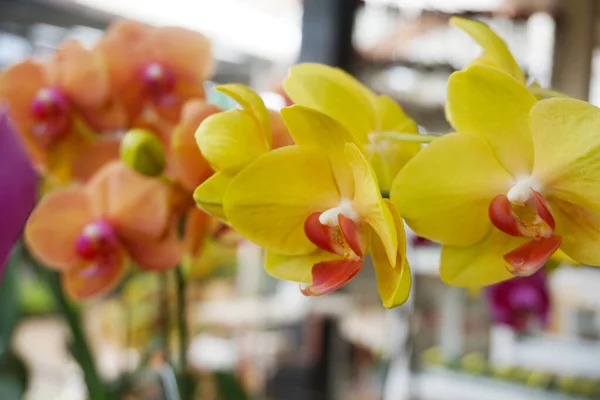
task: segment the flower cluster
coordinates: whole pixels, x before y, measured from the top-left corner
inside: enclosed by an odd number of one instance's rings
[[[243,109],[216,114],[203,121],[195,135],[202,154],[217,173],[198,187],[193,195],[199,206],[231,224],[243,236],[266,249],[266,269],[271,275],[303,284],[302,292],[307,295],[323,295],[342,287],[359,272],[368,253],[372,258],[382,303],[389,308],[405,302],[410,291],[410,271],[405,254],[404,220],[419,236],[442,243],[441,279],[451,285],[476,288],[535,273],[556,253],[561,250],[577,262],[600,266],[600,207],[598,187],[600,180],[600,110],[583,101],[557,95],[534,84],[530,84],[504,42],[483,23],[454,17],[451,23],[468,34],[484,48],[481,56],[449,78],[446,115],[455,132],[442,136],[420,135],[417,126],[390,97],[377,95],[342,70],[316,64],[302,64],[292,67],[282,86],[294,105],[281,109],[281,116],[295,143],[281,148],[275,147],[261,98],[240,84],[221,87],[241,104]]]
[[[375,94],[350,75],[336,68],[311,63],[293,66],[281,86],[292,105],[275,112],[267,109],[259,95],[244,85],[230,84],[217,87],[241,107],[225,111],[204,102],[203,81],[213,69],[208,42],[201,35],[179,28],[151,28],[132,22],[117,22],[90,51],[72,41],[64,45],[50,61],[40,64],[28,60],[0,74],[0,97],[5,98],[33,161],[51,189],[66,183],[79,183],[52,191],[42,199],[27,225],[26,239],[35,256],[62,271],[67,289],[75,297],[86,297],[106,290],[119,280],[128,259],[146,270],[168,269],[183,260],[198,260],[207,237],[216,238],[220,229],[200,209],[220,219],[240,235],[264,248],[266,269],[272,276],[300,283],[304,295],[323,295],[341,288],[360,271],[367,256],[372,258],[382,304],[390,308],[404,303],[410,294],[411,272],[406,258],[404,222],[420,237],[442,243],[441,279],[450,285],[477,288],[537,273],[554,254],[565,255],[582,264],[600,265],[600,193],[597,188],[600,181],[600,109],[530,83],[503,40],[482,23],[454,17],[451,22],[481,44],[483,54],[449,78],[446,116],[455,132],[441,136],[420,134],[417,124],[388,96]],[[176,224],[186,220],[182,238],[176,238]],[[114,161],[120,146],[122,162]]]
[[[198,33],[177,27],[152,28],[132,21],[119,21],[112,25],[100,41],[90,50],[73,40],[63,44],[49,60],[40,61],[26,60],[0,73],[0,101],[5,104],[32,163],[43,181],[42,197],[29,219],[25,232],[25,240],[33,255],[47,266],[61,272],[65,289],[71,297],[80,299],[106,292],[117,284],[131,263],[144,270],[157,271],[175,267],[183,260],[191,266],[201,260],[201,250],[213,224],[193,203],[192,194],[195,187],[212,175],[213,171],[195,144],[194,134],[201,120],[222,110],[205,102],[204,81],[211,75],[213,62],[208,39]]]

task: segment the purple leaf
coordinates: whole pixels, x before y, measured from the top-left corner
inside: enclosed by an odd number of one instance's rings
[[[0,109],[0,280],[3,275],[7,258],[13,246],[21,234],[27,219],[36,202],[38,181],[37,175],[21,143],[17,133],[8,119],[6,111]]]

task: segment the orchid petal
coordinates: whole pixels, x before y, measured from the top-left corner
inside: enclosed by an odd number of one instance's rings
[[[327,156],[311,148],[299,146],[287,146],[262,155],[239,173],[229,184],[223,203],[225,214],[233,226],[245,237],[270,251],[291,255],[307,254],[317,248],[306,236],[304,230],[304,222],[309,215],[318,211],[324,211],[340,204],[340,197]]]
[[[509,75],[495,68],[480,66],[472,66],[466,70],[452,74],[448,83],[448,102],[453,124],[457,131],[463,133],[474,133],[482,136],[489,142],[496,156],[500,162],[513,176],[526,175],[530,174],[533,163],[533,144],[529,122],[529,112],[537,101],[527,87]]]
[[[493,198],[499,193],[506,193],[511,187],[512,177],[498,162],[487,142],[479,135],[460,133],[453,133],[438,138],[424,149],[403,168],[395,179],[391,193],[391,199],[409,225],[418,235],[450,245],[463,246],[470,245],[479,241],[489,232],[492,226],[488,217],[488,207]]]
[[[76,252],[76,241],[86,224],[93,221],[92,205],[86,193],[82,187],[76,186],[57,190],[43,197],[31,214],[25,229],[25,239],[28,246],[34,256],[47,266],[56,269],[65,270],[76,264],[78,260]]]

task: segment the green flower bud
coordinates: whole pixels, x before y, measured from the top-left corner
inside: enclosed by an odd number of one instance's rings
[[[155,177],[162,174],[166,166],[166,158],[163,145],[157,137],[147,130],[135,128],[128,131],[122,140],[120,148],[120,158],[133,169],[139,173],[148,176]]]

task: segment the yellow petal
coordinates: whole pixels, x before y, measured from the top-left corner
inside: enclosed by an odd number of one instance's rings
[[[558,98],[540,101],[533,109],[531,113],[531,121],[535,152],[534,175],[545,195],[556,197],[600,211],[600,198],[598,190],[600,179],[600,115],[600,109],[586,102],[573,99]]]
[[[287,94],[296,104],[316,109],[340,121],[363,143],[368,143],[368,133],[375,131],[376,119],[374,104],[374,96],[372,92],[353,77],[340,69],[320,64],[308,63],[303,63],[290,68],[288,77],[284,80],[283,85]]]
[[[393,131],[405,133],[418,133],[418,128],[416,122],[409,117],[395,100],[385,95],[381,95],[376,97],[376,105],[378,125],[376,129],[380,132],[389,131]]]
[[[297,145],[310,147],[327,155],[331,162],[335,178],[340,192],[343,197],[352,198],[354,191],[354,187],[352,175],[348,168],[348,164],[344,152],[344,147],[345,143],[359,143],[355,137],[342,125],[334,119],[318,111],[306,107],[295,105],[281,110],[282,115],[294,140]]]
[[[379,237],[382,242],[391,265],[395,267],[397,248],[398,250],[398,239],[393,216],[383,200],[377,183],[377,179],[373,170],[364,156],[355,144],[347,143],[345,147],[346,156],[350,165],[353,175],[356,189],[352,204],[353,209],[370,225]]]
[[[563,238],[561,249],[570,257],[579,263],[596,266],[600,266],[600,213],[595,212],[578,205],[555,199],[550,199],[552,210],[556,223],[556,228],[555,233]]]
[[[261,130],[255,118],[246,111],[238,110],[231,110],[210,116],[203,121],[196,132],[196,140],[202,154],[215,170],[219,171],[227,169],[232,170],[239,170],[256,157],[268,150]]]
[[[392,177],[390,173],[390,169],[384,160],[383,156],[371,145],[367,145],[366,150],[368,161],[375,173],[377,177],[381,190],[390,190],[394,177]]]
[[[464,71],[453,73],[448,81],[448,105],[454,127],[458,132],[475,133],[483,136],[488,140],[500,162],[515,176],[530,173],[533,163],[533,149],[531,133],[529,125],[529,113],[536,100],[527,87],[509,75],[497,69],[483,66],[473,66]]]
[[[304,234],[304,222],[311,213],[326,210],[340,204],[340,196],[327,157],[321,153],[307,147],[287,146],[262,155],[240,172],[231,182],[227,189],[223,203],[225,214],[233,226],[245,237],[270,251],[291,255],[306,254],[313,251],[316,247]]]
[[[223,199],[228,186],[235,175],[227,171],[222,171],[214,174],[195,189],[193,196],[197,205],[212,215],[218,218],[226,221],[227,219],[223,210]]]
[[[385,190],[389,190],[392,182],[395,177],[404,165],[413,157],[418,153],[422,146],[418,143],[413,143],[405,141],[399,141],[380,139],[377,143],[370,146],[371,153],[378,153],[384,168],[382,170],[376,163],[374,166],[379,179],[380,187]],[[387,96],[378,96],[377,101],[379,132],[391,131],[405,133],[411,133],[418,134],[418,128],[415,122],[409,117],[404,112],[397,102]],[[377,163],[378,160],[369,160]]]
[[[494,228],[489,234],[480,241],[472,245],[465,247],[442,246],[440,273],[442,281],[449,285],[464,287],[479,287],[489,285],[513,278],[512,274],[507,271],[503,255],[513,250],[528,240],[527,238],[518,238],[507,235]]]
[[[394,206],[387,200],[386,205],[390,211],[393,217],[396,229],[398,240],[398,251],[397,251],[395,267],[390,264],[386,256],[385,249],[378,235],[372,235],[372,242],[371,254],[376,274],[378,289],[383,305],[387,308],[392,308],[402,304],[407,300],[410,293],[411,283],[412,279],[410,269],[406,255],[406,240],[403,222]]]
[[[273,277],[299,283],[312,284],[312,268],[316,263],[343,259],[339,255],[319,249],[316,250],[306,255],[289,256],[267,251],[265,258],[265,263],[266,271]]]
[[[240,84],[229,84],[217,86],[215,89],[220,91],[226,94],[232,98],[244,108],[248,112],[256,117],[261,128],[263,137],[268,148],[270,148],[272,144],[271,126],[269,113],[260,96],[247,86]]]
[[[521,82],[525,82],[525,78],[523,72],[515,60],[505,42],[497,35],[485,24],[478,21],[471,20],[458,17],[454,17],[450,19],[451,24],[465,32],[483,48],[483,55],[480,60],[488,65],[493,65],[516,78]]]
[[[488,215],[489,202],[497,195],[506,193],[511,187],[512,177],[502,167],[494,156],[488,143],[479,135],[463,133],[452,133],[437,139],[425,148],[400,171],[392,186],[391,198],[400,213],[409,225],[418,235],[450,245],[464,246],[472,244],[483,238],[491,228]]]

